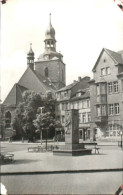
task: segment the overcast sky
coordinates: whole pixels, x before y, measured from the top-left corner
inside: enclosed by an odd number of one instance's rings
[[[32,47],[35,54],[35,58],[44,51],[44,35],[49,22],[49,13],[52,13],[52,24],[56,31],[57,51],[59,51],[63,54],[66,67],[67,84],[69,84],[79,76],[83,76],[87,75],[93,77],[92,73],[92,69],[103,47],[116,51],[123,50],[123,13],[120,9],[114,2],[114,0],[7,0],[6,4],[1,5],[1,57],[2,55],[1,64],[1,82],[2,90],[1,99],[3,101],[14,84],[18,82],[19,79],[27,68],[27,62],[26,57],[29,50],[29,44],[32,43]]]

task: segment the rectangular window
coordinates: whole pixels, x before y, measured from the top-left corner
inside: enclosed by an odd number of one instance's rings
[[[56,110],[59,111],[60,109],[60,104],[57,104],[56,106]]]
[[[106,105],[102,105],[102,116],[106,116]]]
[[[86,113],[83,113],[82,115],[82,119],[83,123],[86,123]]]
[[[62,103],[62,110],[65,110],[65,105],[66,104]]]
[[[79,100],[77,103],[77,109],[79,109]]]
[[[88,113],[88,122],[91,122],[91,113]]]
[[[71,105],[71,109],[74,109],[74,103],[72,101]]]
[[[79,101],[79,106],[80,110],[82,107],[82,103],[83,102]]]
[[[82,122],[81,113],[79,113],[79,123],[81,123]]]
[[[83,101],[82,104],[82,108],[86,108],[87,107],[86,102],[87,101]]]
[[[105,94],[106,92],[106,88],[105,84],[101,84],[101,94]]]
[[[114,108],[113,104],[109,104],[109,115],[113,115],[114,113]]]
[[[87,100],[87,108],[90,108],[90,100]]]
[[[113,86],[111,81],[109,84],[108,82],[108,92],[109,94],[112,93],[113,89]]]
[[[104,68],[101,69],[101,74],[102,76],[106,75],[106,69]]]
[[[98,96],[100,93],[99,85],[97,85],[96,90]]]
[[[115,103],[114,106],[115,114],[119,114],[119,103]]]
[[[64,92],[64,97],[67,97],[67,92]]]
[[[66,110],[68,110],[68,103],[66,103]]]
[[[114,84],[114,91],[115,93],[118,92],[118,81],[116,81],[112,84]]]
[[[121,80],[121,86],[123,92],[123,80]]]
[[[100,116],[101,115],[101,111],[100,106],[97,106],[97,116]]]
[[[107,67],[106,70],[107,75],[111,74],[110,67]]]

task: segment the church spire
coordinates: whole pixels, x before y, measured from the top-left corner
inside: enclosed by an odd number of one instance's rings
[[[51,22],[51,12],[49,15],[49,25],[45,33],[45,38],[44,43],[45,41],[45,47],[46,51],[56,51],[56,45],[55,34],[55,30],[52,25]]]
[[[51,26],[51,12],[49,15],[49,23]]]
[[[30,43],[30,49],[27,55],[27,66],[31,68],[33,71],[34,69],[34,53],[32,49],[32,43]]]

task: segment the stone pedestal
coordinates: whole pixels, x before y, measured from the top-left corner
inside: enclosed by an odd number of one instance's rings
[[[60,146],[59,149],[53,151],[53,154],[56,155],[78,156],[87,154],[91,154],[91,150],[90,149],[86,149],[85,150],[84,145],[83,143],[79,144],[79,115],[78,110],[72,109],[74,110],[66,111],[65,116],[65,146]]]

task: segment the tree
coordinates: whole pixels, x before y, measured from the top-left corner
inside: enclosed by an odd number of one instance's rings
[[[36,116],[38,112],[38,108],[43,106],[43,102],[40,94],[37,93],[32,91],[25,91],[23,94],[23,102],[19,104],[15,111],[15,114],[14,119],[12,123],[13,127],[16,131],[18,135],[22,137],[24,133],[26,135],[29,141],[33,141],[35,134],[35,130],[36,130],[34,125],[32,121],[36,119]]]
[[[32,122],[34,122],[34,126],[37,127],[37,128],[40,132],[40,136],[42,133],[42,131],[45,131],[46,135],[46,150],[47,148],[47,144],[48,132],[52,129],[50,128],[55,128],[56,122],[55,118],[52,116],[52,112],[47,112],[43,113],[37,114],[37,118]],[[42,144],[42,141],[41,142]]]
[[[23,103],[19,103],[19,104],[16,109],[14,115],[13,121],[12,122],[12,126],[13,128],[16,132],[16,138],[18,139],[22,137],[24,137],[25,132],[24,131],[23,126],[24,128],[24,108],[25,104]]]
[[[43,130],[46,134],[46,150],[47,148],[47,142],[48,134],[50,133],[52,136],[53,138],[55,135],[55,128],[58,123],[58,122],[55,118],[55,105],[56,101],[52,98],[51,94],[48,94],[47,98],[44,101],[44,105],[42,114],[40,111],[39,115],[38,113],[36,119],[33,121],[34,125],[37,129],[38,132],[40,132],[41,144],[42,142],[42,132]]]

